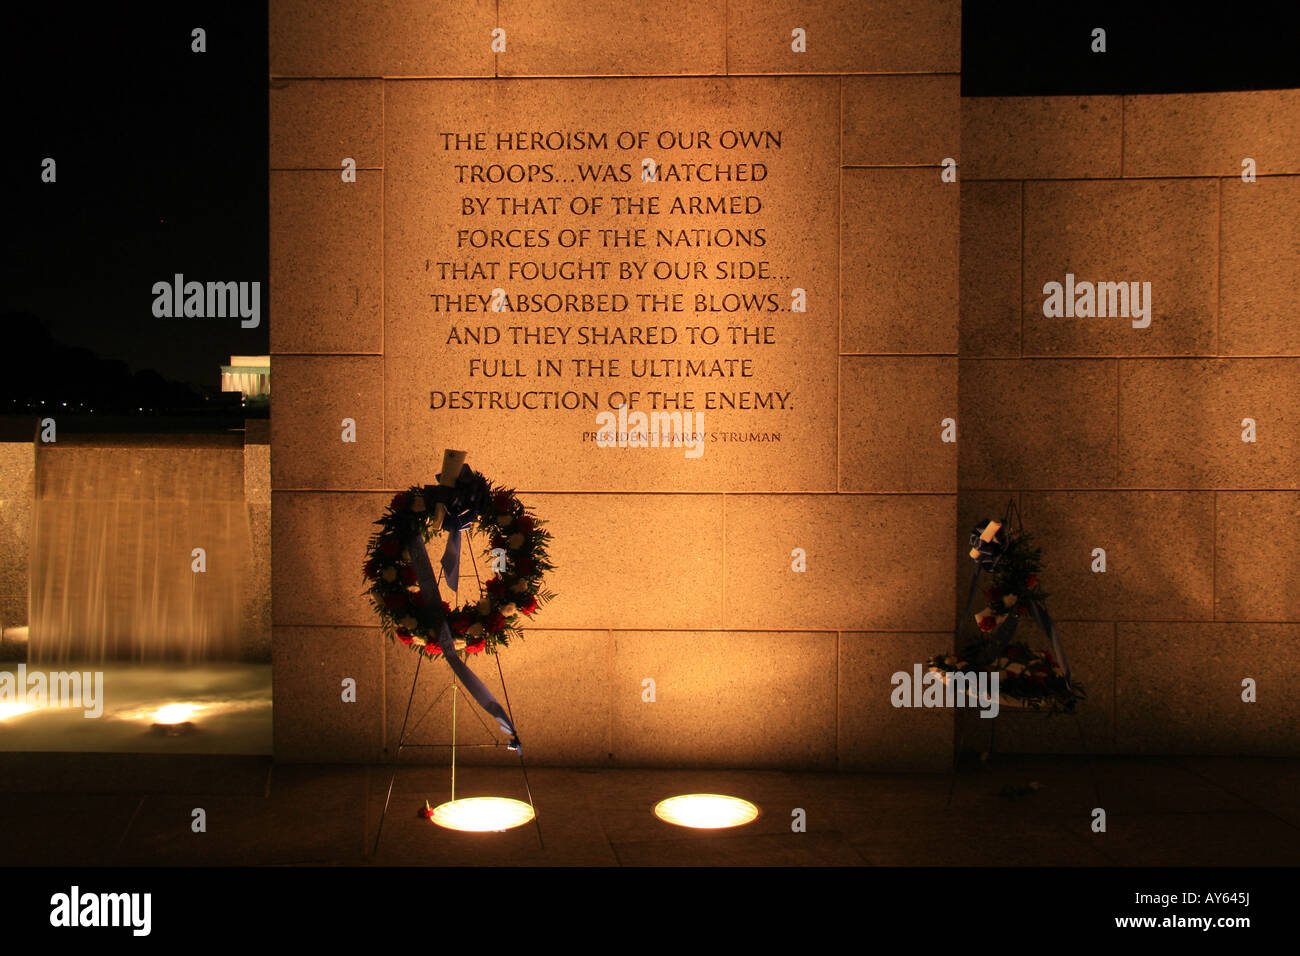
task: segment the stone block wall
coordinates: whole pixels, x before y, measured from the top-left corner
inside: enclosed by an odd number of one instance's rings
[[[33,442],[29,441],[0,441],[0,642],[4,641],[3,630],[28,626],[28,587],[33,507],[35,498],[35,459]],[[4,660],[26,651],[15,644],[11,649],[6,641]]]
[[[639,8],[617,2],[317,3],[271,2],[271,347],[277,371],[272,447],[277,756],[284,760],[378,760],[396,743],[414,668],[413,654],[383,644],[357,570],[371,523],[396,489],[433,480],[444,447],[464,447],[479,470],[518,489],[555,532],[555,601],[502,660],[522,735],[541,764],[944,769],[952,753],[952,714],[889,707],[889,677],[949,644],[968,528],[1014,500],[1045,551],[1045,582],[1069,657],[1090,695],[1081,722],[1088,749],[1122,753],[1294,753],[1295,697],[1286,693],[1287,664],[1299,630],[1300,328],[1293,315],[1300,250],[1300,93],[961,98],[959,3],[680,1]],[[710,446],[696,462],[660,449],[597,450],[582,439],[591,411],[527,414],[438,406],[434,393],[493,387],[471,374],[469,359],[635,359],[638,349],[464,348],[450,332],[503,322],[498,315],[447,314],[436,297],[550,289],[439,275],[440,263],[528,257],[458,246],[460,229],[513,226],[466,201],[574,196],[578,161],[631,161],[633,179],[592,189],[605,196],[638,195],[642,153],[660,160],[764,161],[769,180],[694,191],[760,195],[773,280],[780,306],[768,319],[776,344],[725,352],[755,359],[755,393],[789,393],[790,408],[715,416],[708,428],[781,432],[781,442]],[[502,154],[449,148],[446,132],[781,129],[779,152]],[[1083,281],[1151,283],[1151,318],[1044,315],[1044,284]],[[1073,721],[1011,714],[999,723],[998,749],[1057,752],[1083,747]],[[458,162],[555,163],[555,180],[493,187],[454,181]],[[735,289],[713,279],[653,282],[606,277],[562,288],[595,293],[720,294]],[[604,316],[599,324],[689,324],[683,315]],[[670,250],[646,258],[720,260],[718,251]],[[663,222],[648,215],[590,221],[653,228]],[[339,700],[344,676],[363,689],[356,705]],[[786,295],[806,290],[808,312],[791,312]],[[939,440],[945,419],[959,422],[958,443]],[[1241,702],[1242,679],[1258,683],[1258,703]],[[446,733],[442,704],[428,717],[435,737]],[[805,549],[808,572],[791,571],[792,548]],[[944,160],[958,161],[961,183],[943,180]],[[340,442],[342,419],[356,422],[356,442]],[[656,679],[657,702],[641,701],[644,679]],[[430,704],[441,682],[426,682],[416,699]],[[693,189],[664,181],[664,202]],[[721,213],[688,225],[735,226]],[[807,52],[793,52],[793,30],[805,31]]]
[[[1091,748],[1122,753],[1295,754],[1298,700],[1289,685],[1300,621],[1300,334],[1295,307],[1300,243],[1300,90],[1169,95],[989,98],[964,100],[961,253],[959,528],[967,528],[1013,496],[1044,549],[1044,582],[1063,642],[1090,694],[1085,723]],[[1045,283],[1065,281],[1067,272],[1080,281],[1151,282],[1150,324],[1120,316],[1050,317],[1044,314]],[[999,723],[999,747],[1030,750],[1079,749],[1073,726],[1027,718]],[[1256,704],[1240,699],[1246,677],[1258,684]],[[1106,551],[1106,572],[1093,571],[1096,548]],[[1254,160],[1255,182],[1243,181],[1245,159]],[[1254,421],[1255,441],[1243,441],[1247,418]]]
[[[529,759],[544,764],[942,770],[951,758],[951,713],[889,707],[889,678],[951,642],[958,450],[941,439],[944,419],[957,419],[960,183],[943,179],[944,159],[960,159],[960,5],[956,0],[795,3],[683,0],[644,6],[610,2],[271,2],[271,348],[275,372],[271,449],[276,758],[289,761],[380,760],[397,741],[417,659],[407,648],[385,644],[363,594],[360,567],[371,524],[397,489],[434,480],[444,446],[468,449],[471,466],[516,489],[552,529],[557,597],[501,661]],[[774,345],[658,350],[654,357],[752,357],[756,394],[786,393],[789,408],[706,414],[705,431],[780,433],[780,441],[710,445],[693,461],[676,449],[598,449],[581,435],[596,428],[591,410],[525,414],[433,408],[432,391],[475,387],[467,362],[475,356],[567,360],[576,355],[630,362],[646,352],[635,347],[468,350],[447,340],[459,325],[518,324],[521,317],[449,316],[435,308],[434,295],[553,289],[440,279],[438,262],[528,259],[456,248],[458,229],[527,226],[466,216],[463,200],[579,195],[578,162],[632,163],[633,181],[585,187],[594,196],[641,196],[642,153],[449,154],[442,132],[535,130],[712,132],[707,154],[655,152],[658,162],[765,163],[765,183],[660,183],[662,197],[759,195],[770,282],[596,280],[562,284],[559,291],[696,296],[776,290],[779,309],[742,315],[744,326],[771,326]],[[555,184],[458,184],[456,163],[555,163]],[[538,325],[677,326],[701,323],[689,305],[682,313],[546,317]],[[720,212],[673,223],[668,216],[591,217],[592,228],[736,228],[736,218]],[[718,149],[724,130],[781,130],[779,151]],[[645,249],[649,261],[758,259],[756,251]],[[447,679],[444,664],[426,665],[414,712],[421,713]],[[427,718],[428,738],[446,740],[449,716],[441,704]],[[358,702],[342,703],[340,681],[357,679]],[[794,287],[806,290],[807,312],[790,311]],[[341,441],[342,419],[356,422],[356,442]],[[808,52],[793,51],[793,29],[805,30]],[[806,552],[807,572],[792,571],[793,549]],[[656,702],[642,701],[644,679],[656,681]],[[497,687],[495,661],[475,665]],[[341,175],[344,160],[355,161],[355,182]],[[504,30],[504,52],[490,48],[496,30]],[[555,228],[584,225],[567,212]],[[588,251],[616,263],[629,255]]]

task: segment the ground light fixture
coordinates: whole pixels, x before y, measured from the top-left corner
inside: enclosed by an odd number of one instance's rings
[[[118,716],[128,719],[149,721],[151,733],[166,736],[178,736],[190,733],[195,730],[194,719],[211,708],[206,704],[194,702],[174,702],[160,707],[150,706],[121,713]]]
[[[674,825],[697,829],[719,829],[747,825],[757,818],[759,811],[756,805],[744,799],[720,794],[699,793],[674,796],[661,801],[654,808],[655,815],[661,820]]]
[[[502,797],[472,797],[451,800],[433,808],[430,820],[443,828],[466,832],[500,832],[527,824],[534,818],[534,810],[529,804],[515,799]]]
[[[157,709],[152,716],[151,733],[164,736],[179,736],[191,733],[196,729],[192,719],[205,709],[202,705],[187,703],[173,703]]]
[[[181,724],[190,720],[196,713],[199,708],[195,704],[181,703],[174,703],[163,706],[153,713],[153,723],[168,725]]]

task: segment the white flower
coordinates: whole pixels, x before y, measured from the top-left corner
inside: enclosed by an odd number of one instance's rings
[[[512,584],[510,590],[517,592],[522,592],[527,590],[528,585],[527,580],[521,579]]]
[[[508,617],[517,613],[517,606],[514,602],[503,605],[499,610],[503,617]]]
[[[476,622],[467,629],[467,634],[475,636],[481,636],[484,630],[483,626],[480,622]]]
[[[411,507],[411,510],[416,513],[423,513],[426,509],[425,499],[421,496],[413,496]]]
[[[510,549],[515,550],[521,548],[524,542],[524,536],[521,532],[516,532],[507,539],[507,544]]]
[[[505,528],[509,527],[513,521],[513,517],[508,514],[498,516],[497,523],[500,527]]]
[[[491,611],[491,602],[489,597],[485,596],[478,602],[477,609],[481,614],[486,615]]]
[[[385,567],[381,575],[385,581],[390,583],[396,581],[397,573],[394,567]]]

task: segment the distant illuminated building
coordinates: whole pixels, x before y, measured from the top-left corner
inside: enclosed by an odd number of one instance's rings
[[[270,386],[270,355],[260,356],[231,356],[230,364],[221,366],[221,392],[241,392],[244,403],[255,402],[265,402],[269,400]]]

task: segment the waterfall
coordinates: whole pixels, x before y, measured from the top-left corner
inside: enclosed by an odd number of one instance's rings
[[[238,658],[246,581],[251,561],[251,540],[244,494],[242,449],[219,435],[208,442],[155,439],[148,446],[105,438],[93,444],[37,444],[31,575],[29,661],[36,663],[97,662],[114,660],[199,662]],[[195,548],[203,548],[206,571],[193,571]]]

